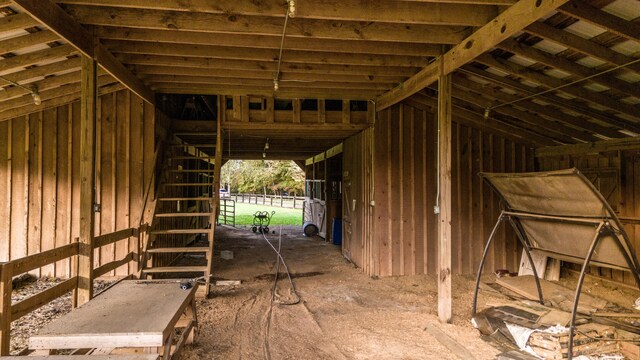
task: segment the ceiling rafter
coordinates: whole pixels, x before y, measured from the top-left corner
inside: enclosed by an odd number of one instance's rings
[[[574,50],[582,53],[610,63],[616,65],[624,65],[631,62],[635,59],[628,56],[612,50],[593,41],[585,39],[581,37],[543,23],[534,23],[525,29],[526,32],[557,43]],[[640,64],[632,64],[625,68],[631,71],[640,74]]]
[[[277,62],[271,62],[242,60],[172,57],[151,55],[131,54],[117,54],[117,57],[127,64],[146,65],[158,65],[182,67],[193,67],[207,69],[211,68],[218,69],[226,69],[264,71],[273,72],[277,70]],[[303,73],[312,73],[329,75],[344,74],[372,75],[370,76],[383,75],[410,76],[420,69],[417,67],[371,66],[338,65],[328,64],[303,64],[287,63],[286,61],[282,63],[282,70],[286,72]]]
[[[21,13],[0,17],[0,32],[5,32],[24,29],[34,27],[40,25],[37,21],[27,14]]]
[[[613,138],[624,136],[615,129],[597,124],[581,117],[575,117],[562,111],[560,108],[543,105],[538,104],[530,100],[521,100],[513,105],[544,116],[548,118],[563,122],[577,128],[583,129],[593,133]],[[458,86],[483,95],[497,102],[489,105],[512,102],[522,98],[523,94],[512,95],[494,88],[495,84],[485,85],[473,81],[462,75],[456,75],[454,78],[454,86]]]
[[[454,105],[453,117],[453,121],[460,124],[480,129],[503,137],[534,146],[547,145],[557,145],[557,143],[547,138],[523,129],[491,119],[486,120],[480,115],[475,112]],[[410,97],[402,101],[405,103],[432,112],[436,111],[437,107],[437,98],[419,92],[414,94]]]
[[[438,76],[449,74],[461,66],[471,61],[479,55],[489,50],[499,43],[517,33],[530,24],[567,2],[569,0],[521,0],[503,12],[493,20],[476,31],[440,57],[438,61],[432,63],[403,83],[377,99],[377,108],[384,109],[419,91],[437,80]]]
[[[278,50],[237,47],[177,44],[161,44],[149,42],[109,40],[103,43],[109,50],[115,53],[141,54],[183,57],[193,57],[247,60],[264,61],[276,61],[279,55]],[[373,56],[362,54],[350,54],[288,50],[283,58],[289,63],[318,64],[337,64],[383,66],[397,66],[420,67],[426,65],[427,61],[425,57],[409,56],[381,55]]]
[[[59,38],[56,34],[48,30],[43,30],[21,36],[15,37],[0,41],[0,54],[4,54],[27,48],[38,45],[44,44],[58,40]]]
[[[157,43],[169,43],[199,45],[230,46],[265,49],[279,49],[282,35],[266,35],[226,33],[187,31],[170,31],[154,29],[140,29],[106,26],[95,26],[95,35],[102,39],[142,41],[149,41]],[[434,56],[440,54],[440,46],[435,44],[419,43],[384,42],[365,40],[346,40],[287,37],[286,42],[287,50],[313,51],[360,54],[367,54],[421,56]]]
[[[580,19],[601,27],[615,34],[631,40],[640,41],[640,25],[633,22],[624,20],[619,17],[606,12],[590,5],[584,1],[580,0],[573,0],[573,1],[559,8],[558,11],[575,18]]]
[[[472,26],[482,26],[498,14],[498,7],[469,4],[414,2],[396,2],[392,3],[382,0],[368,0],[365,7],[360,0],[323,0],[322,4],[301,1],[296,4],[296,19],[309,19],[351,21],[384,22],[410,24],[453,25]],[[60,3],[82,5],[115,7],[178,12],[196,12],[206,14],[216,14],[228,16],[248,15],[284,18],[286,12],[285,2],[278,0],[244,1],[230,0],[190,0],[188,7],[181,0],[129,0],[125,2],[116,0],[56,0]]]
[[[544,131],[551,137],[567,143],[572,143],[576,141],[573,138],[583,141],[592,141],[596,139],[593,135],[588,134],[565,125],[525,111],[519,110],[510,106],[504,106],[495,110],[495,113],[530,124],[532,128]],[[493,102],[489,99],[485,98],[482,94],[474,93],[470,92],[459,86],[454,86],[453,96],[458,99],[477,106],[479,110],[489,107]]]
[[[73,47],[69,45],[61,45],[20,55],[7,58],[0,60],[0,72],[8,73],[18,71],[22,69],[39,63],[45,61],[49,61],[54,59],[67,57],[77,53],[77,50]]]
[[[274,17],[258,16],[176,12],[138,9],[128,9],[104,7],[99,8],[83,6],[70,5],[65,8],[72,16],[83,24],[180,31],[223,32],[246,34],[282,36],[283,19]],[[306,19],[298,23],[292,22],[287,32],[287,37],[293,37],[347,40],[370,40],[446,44],[456,44],[466,37],[468,31],[466,26],[414,25],[392,23],[341,21]]]
[[[121,82],[128,88],[149,103],[154,103],[154,93],[149,89],[110,53],[106,50],[93,35],[57,5],[49,0],[14,0],[14,3],[37,20],[66,40],[73,46],[86,55],[94,59],[108,72]]]
[[[581,78],[592,77],[579,85],[584,85],[593,82],[604,86],[640,98],[640,87],[631,83],[616,78],[611,76],[604,76],[605,74],[598,76],[602,71],[582,65],[567,59],[559,55],[553,55],[529,46],[526,46],[513,40],[507,40],[497,46],[502,49],[529,59],[563,71]]]
[[[579,85],[564,86],[570,82],[546,75],[541,72],[504,60],[495,58],[487,53],[476,58],[477,62],[505,71],[542,85],[540,91],[548,89],[558,88],[563,87],[559,91],[601,106],[606,108],[612,111],[624,114],[640,120],[640,107],[633,105],[624,103],[616,99],[597,92],[589,90]]]
[[[636,132],[640,132],[640,124],[635,124],[600,110],[589,107],[586,103],[575,101],[569,101],[554,94],[549,93],[537,96],[537,98],[554,105],[583,115],[620,128]],[[530,87],[515,80],[490,73],[486,70],[482,70],[474,66],[464,66],[463,70],[499,85],[526,95],[531,95],[539,92],[540,89]]]

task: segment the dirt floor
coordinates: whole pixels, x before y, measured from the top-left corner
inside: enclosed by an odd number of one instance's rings
[[[260,236],[249,231],[222,227],[216,234],[222,238],[216,244],[216,279],[243,280],[240,286],[216,286],[213,298],[198,300],[200,328],[195,345],[186,347],[182,359],[448,359],[459,358],[430,334],[439,330],[468,350],[478,359],[493,359],[499,351],[479,338],[479,334],[470,324],[471,292],[474,280],[470,277],[453,276],[454,312],[453,324],[440,324],[437,319],[437,292],[435,276],[418,276],[371,279],[341,256],[339,247],[325,242],[318,238],[307,238],[298,235],[299,228],[284,229],[282,240],[282,254],[294,278],[294,282],[301,301],[294,305],[283,305],[297,300],[284,276],[279,279],[276,303],[271,302],[276,260],[276,254]],[[233,250],[234,260],[223,260],[218,256],[221,250]],[[278,236],[272,234],[268,237],[277,248]],[[480,297],[480,307],[490,298],[485,294]]]

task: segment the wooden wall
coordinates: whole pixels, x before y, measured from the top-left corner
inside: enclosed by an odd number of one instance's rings
[[[79,178],[79,123],[80,106],[79,101],[63,106],[0,122],[0,212],[0,262],[15,259],[67,244],[78,236]],[[137,225],[142,207],[144,189],[153,172],[153,159],[155,144],[155,109],[127,90],[101,96],[98,102],[96,173],[96,196],[102,210],[96,214],[96,236]],[[122,241],[114,245],[105,246],[96,253],[96,267],[110,261],[119,259],[128,253],[131,242]],[[67,260],[41,269],[37,275],[65,277],[71,274],[71,262]],[[129,270],[125,265],[115,272],[119,275],[127,274]]]
[[[373,131],[373,154],[369,155],[365,132],[345,141],[344,171],[350,173],[351,193],[345,195],[345,208],[355,199],[358,205],[344,231],[352,231],[350,242],[342,248],[350,259],[372,276],[410,275],[436,272],[437,242],[434,209],[436,194],[436,138],[437,130],[433,115],[426,111],[403,104],[379,112]],[[476,174],[483,171],[508,172],[532,171],[534,167],[533,150],[498,136],[454,123],[452,131],[453,144],[452,165],[452,255],[452,269],[454,273],[471,274],[476,272],[484,245],[499,213],[498,199]],[[517,270],[520,253],[514,235],[505,226],[496,239],[488,258],[486,270],[502,268]],[[370,155],[372,162],[373,183],[368,185],[367,161]],[[372,197],[375,205],[368,211],[365,206],[365,196]],[[369,224],[366,219],[370,210],[373,216]]]
[[[640,222],[634,219],[640,218],[640,151],[614,151],[605,153],[584,155],[562,155],[537,158],[539,170],[543,171],[564,169],[574,167],[578,168],[601,192],[625,225],[625,230],[629,236],[636,255],[640,257]],[[602,268],[593,267],[590,273],[610,279],[631,284],[635,283],[630,273]]]

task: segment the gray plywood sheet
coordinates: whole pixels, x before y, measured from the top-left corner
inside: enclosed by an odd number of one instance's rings
[[[122,282],[78,308],[58,319],[51,322],[30,338],[28,346],[32,349],[106,348],[111,347],[146,347],[161,346],[170,333],[178,319],[195,294],[196,287],[186,290],[180,289],[179,284],[174,282],[166,283],[131,280]]]
[[[522,227],[531,248],[539,250],[554,258],[576,263],[582,263],[586,257],[590,246],[596,234],[597,223],[604,221],[611,223],[614,227],[623,231],[622,227],[617,217],[602,195],[576,168],[564,170],[530,173],[481,173],[481,175],[501,197],[511,212],[531,214],[533,217],[515,215]],[[620,269],[629,269],[627,262],[617,245],[617,240],[621,241],[623,249],[631,258],[636,259],[621,234],[609,234],[602,237],[591,260],[594,265]],[[559,218],[566,219],[559,222]]]

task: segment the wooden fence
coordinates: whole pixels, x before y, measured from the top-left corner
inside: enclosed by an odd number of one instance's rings
[[[10,351],[10,326],[12,322],[73,290],[78,288],[78,275],[74,276],[52,287],[13,304],[11,300],[13,287],[12,282],[13,276],[29,272],[68,258],[79,255],[80,245],[77,238],[75,242],[53,249],[0,264],[0,356],[8,356]],[[102,265],[93,269],[93,277],[96,278],[131,262],[139,263],[141,236],[149,230],[147,223],[139,228],[130,228],[94,237],[94,249],[131,238],[135,239],[133,250],[120,259]]]
[[[302,209],[306,197],[273,195],[255,194],[230,194],[224,198],[231,198],[237,203],[259,204],[277,207],[286,208]]]

